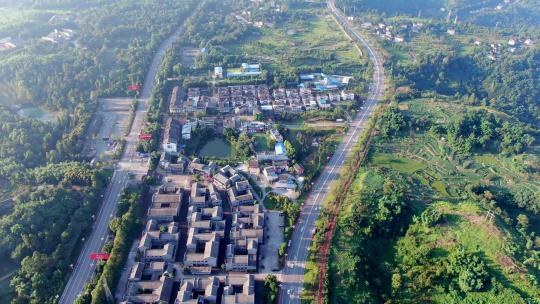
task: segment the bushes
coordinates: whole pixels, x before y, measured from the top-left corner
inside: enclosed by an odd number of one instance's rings
[[[486,265],[476,254],[466,252],[463,248],[459,247],[453,251],[449,257],[449,264],[447,268],[448,273],[456,278],[459,286],[463,292],[481,291],[486,288],[489,278]]]
[[[264,282],[266,298],[266,303],[269,304],[275,303],[277,298],[279,287],[279,283],[276,276],[274,275],[269,275],[265,278]]]
[[[382,137],[387,137],[395,134],[402,130],[406,125],[406,120],[404,115],[399,109],[396,104],[391,104],[383,113],[380,118],[380,121],[378,127]]]

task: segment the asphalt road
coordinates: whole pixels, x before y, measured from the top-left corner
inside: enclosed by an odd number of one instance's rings
[[[300,297],[302,292],[304,281],[305,266],[316,220],[333,182],[337,181],[339,172],[342,166],[364,130],[378,103],[384,95],[386,85],[384,75],[384,68],[381,60],[375,49],[349,24],[346,17],[337,9],[332,1],[328,1],[328,8],[336,18],[344,27],[351,37],[368,52],[369,58],[373,65],[373,83],[363,108],[351,122],[350,127],[343,140],[315,183],[312,191],[307,198],[302,208],[299,218],[292,236],[286,263],[281,276],[282,285],[279,296],[279,303],[301,303]]]
[[[133,125],[132,125],[130,134],[126,137],[126,146],[123,154],[118,164],[105,193],[103,202],[97,215],[93,230],[88,239],[83,242],[83,247],[64,290],[60,298],[59,303],[64,304],[72,304],[82,291],[85,283],[89,281],[93,277],[95,268],[95,262],[90,260],[89,255],[93,253],[99,252],[106,241],[108,237],[108,225],[115,213],[119,198],[122,192],[128,183],[130,175],[135,174],[143,174],[147,171],[148,167],[147,163],[136,157],[136,148],[138,140],[138,136],[144,125],[144,120],[147,109],[147,103],[155,86],[155,81],[157,73],[166,52],[173,44],[178,37],[184,30],[184,25],[182,25],[168,38],[162,43],[156,52],[147,73],[138,102]],[[192,11],[197,12],[205,1],[201,1],[198,7]]]

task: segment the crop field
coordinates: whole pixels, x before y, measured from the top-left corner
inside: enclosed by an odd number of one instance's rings
[[[419,193],[420,197],[429,194],[439,198],[446,198],[450,196],[462,196],[465,185],[478,182],[507,187],[516,190],[526,188],[535,191],[540,189],[540,179],[539,175],[529,174],[524,168],[524,163],[534,163],[538,161],[538,156],[533,154],[526,154],[506,157],[498,154],[477,154],[470,158],[465,158],[456,154],[444,139],[438,139],[428,134],[411,132],[408,137],[402,137],[394,139],[390,142],[386,140],[375,140],[370,154],[369,165],[373,167],[382,167],[410,174],[429,193]],[[415,100],[409,104],[409,110],[414,115],[432,115],[435,121],[446,121],[461,111],[458,105],[447,103],[434,103],[427,100]]]

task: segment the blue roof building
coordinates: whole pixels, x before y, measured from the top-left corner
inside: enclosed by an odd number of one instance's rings
[[[275,145],[275,154],[278,155],[285,155],[285,147],[283,143],[284,142],[277,142]]]

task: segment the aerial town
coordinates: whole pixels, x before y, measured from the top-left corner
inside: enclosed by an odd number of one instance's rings
[[[276,89],[270,90],[267,85],[245,85],[208,88],[189,87],[184,95],[180,86],[173,87],[169,97],[169,117],[165,120],[158,172],[160,183],[155,188],[146,217],[146,227],[136,246],[135,259],[131,260],[125,275],[123,300],[127,303],[153,303],[174,297],[176,303],[190,303],[213,302],[219,296],[222,303],[254,303],[254,274],[258,272],[276,272],[282,267],[277,251],[283,240],[283,213],[270,217],[256,189],[265,188],[293,198],[297,197],[303,184],[304,168],[287,156],[283,137],[270,121],[253,121],[253,115],[267,111],[278,112],[303,112],[312,109],[329,109],[342,102],[355,100],[355,94],[341,89],[348,80],[345,76],[301,75],[303,82],[299,88]],[[200,128],[210,128],[218,134],[229,128],[249,135],[258,133],[267,134],[276,143],[272,150],[254,154],[250,159],[242,163],[220,166],[213,162],[185,156],[185,148],[193,138],[192,133]],[[222,69],[216,69],[216,77],[221,77]]]

